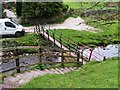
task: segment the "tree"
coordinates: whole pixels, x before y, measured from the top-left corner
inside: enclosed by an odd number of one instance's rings
[[[23,5],[22,12],[22,16],[25,18],[29,18],[44,17],[49,17],[53,16],[58,15],[66,11],[67,11],[68,7],[67,6],[62,3],[64,2],[24,2]]]
[[[19,16],[20,18],[22,11],[22,0],[19,0],[19,2],[16,2],[16,12],[17,16]],[[21,2],[20,3],[20,1],[21,1]]]

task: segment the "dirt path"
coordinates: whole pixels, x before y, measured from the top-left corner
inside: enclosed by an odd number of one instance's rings
[[[20,73],[22,74],[17,74],[13,76],[9,76],[5,78],[4,77],[4,81],[2,85],[0,86],[3,88],[15,88],[19,86],[27,83],[32,80],[32,79],[36,77],[45,75],[46,74],[63,74],[67,73],[71,71],[79,71],[80,68],[74,67],[68,67],[70,68],[66,67],[64,68],[60,68],[50,69],[46,69],[42,71],[40,70],[33,70],[28,72]]]
[[[48,24],[46,25],[46,29],[49,28],[50,25],[50,29],[68,29],[81,30],[92,31],[96,31],[97,29],[91,26],[86,25],[84,20],[79,17],[76,18],[70,17],[67,19],[62,23],[60,24]],[[29,26],[31,27],[25,27],[27,33],[28,32],[34,32],[34,26]]]

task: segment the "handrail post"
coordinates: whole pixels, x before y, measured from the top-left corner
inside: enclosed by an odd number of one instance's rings
[[[68,48],[70,51],[70,43],[69,45],[70,41],[70,36],[68,39]]]
[[[81,54],[82,64],[83,66],[83,48],[81,52]]]
[[[49,31],[47,29],[48,40],[49,42]]]
[[[79,63],[80,53],[78,50],[77,55],[77,65],[79,68]]]
[[[35,27],[34,29],[34,34],[35,32]]]
[[[54,45],[55,47],[55,29],[53,33],[53,35]]]
[[[42,50],[40,46],[39,45],[38,52],[38,58],[40,64],[42,62],[41,59]]]
[[[16,60],[15,58],[16,66],[17,69],[16,70],[17,73],[20,73],[20,68],[17,68],[20,66],[18,54],[17,43],[16,44],[15,48],[15,52]]]
[[[60,46],[62,50],[62,33],[60,35],[60,44],[61,46]]]
[[[43,36],[44,38],[44,26],[42,24]]]
[[[64,52],[61,48],[61,56],[62,54],[61,61],[61,65],[64,69]]]
[[[41,32],[40,28],[40,24],[38,24],[39,30],[39,34]]]
[[[38,34],[37,28],[37,25],[35,25],[35,29]]]
[[[107,60],[106,59],[105,55],[103,58],[103,61]]]
[[[38,58],[39,64],[37,65],[41,65],[38,67],[42,70],[44,69],[41,67],[42,57],[42,49],[39,45],[38,52]]]
[[[92,55],[93,49],[90,49],[90,55],[88,59],[88,63],[90,60]]]

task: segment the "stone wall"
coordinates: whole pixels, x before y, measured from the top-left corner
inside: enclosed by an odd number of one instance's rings
[[[107,13],[112,13],[110,14],[115,13],[117,13],[119,11],[115,9],[109,9],[107,10],[91,10],[85,11],[85,12],[80,15],[82,16],[86,16],[99,14],[98,15],[100,14]]]

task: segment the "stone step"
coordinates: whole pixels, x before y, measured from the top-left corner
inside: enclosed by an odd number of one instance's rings
[[[53,74],[50,70],[46,69],[42,71],[45,72],[47,74]]]
[[[72,71],[76,69],[72,67],[71,67],[68,68]]]
[[[54,69],[60,73],[60,74],[64,74],[64,72],[57,68]]]
[[[68,67],[63,68],[68,72],[72,71],[69,69],[68,68]]]
[[[65,73],[69,72],[65,69],[63,68],[62,68],[60,68],[61,71]]]
[[[73,67],[74,70],[78,69],[76,68],[78,67]]]
[[[34,78],[40,76],[47,74],[64,74],[71,71],[78,71],[82,68],[78,67],[80,68],[76,67],[67,67],[63,68],[59,68],[51,69],[46,69],[42,71],[40,70],[34,70],[27,72],[22,73],[14,75],[15,76],[9,76],[5,78],[4,77],[4,82],[2,86],[3,87],[7,88],[18,87],[20,85],[22,85],[28,82]]]
[[[53,74],[60,74],[57,70],[53,69],[50,69],[51,72],[53,72]]]
[[[82,68],[79,67],[74,70],[77,71],[78,71]]]
[[[35,70],[37,71],[31,71],[31,74],[34,73],[34,76],[33,77],[41,76],[47,73],[44,72],[39,70]]]
[[[26,79],[32,79],[34,76],[35,75],[31,73],[34,73],[32,71],[30,72],[26,72],[22,74],[17,76],[17,77],[21,77],[20,78],[25,80]]]

